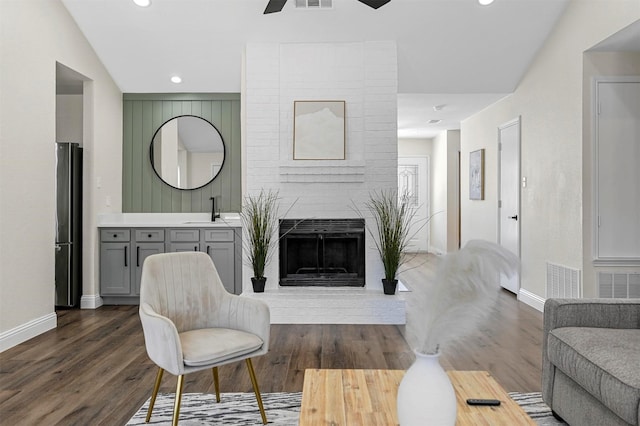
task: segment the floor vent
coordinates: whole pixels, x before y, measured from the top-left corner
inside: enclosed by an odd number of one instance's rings
[[[295,0],[295,5],[296,9],[329,9],[333,8],[332,0]]]
[[[640,273],[598,272],[598,282],[599,296],[605,298],[640,298]]]
[[[582,298],[582,287],[580,277],[580,271],[578,270],[547,262],[546,287],[546,298]]]

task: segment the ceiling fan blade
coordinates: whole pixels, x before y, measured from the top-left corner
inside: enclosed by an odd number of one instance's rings
[[[357,0],[364,4],[374,9],[377,9],[381,7],[390,2],[390,0]]]
[[[279,12],[281,11],[286,3],[287,0],[269,0],[269,1],[264,11],[264,14]]]

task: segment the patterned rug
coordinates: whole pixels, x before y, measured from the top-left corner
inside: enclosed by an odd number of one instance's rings
[[[182,398],[179,424],[185,426],[197,426],[220,425],[229,426],[262,425],[254,394],[250,393],[222,393],[220,403],[215,403],[215,394],[185,393]],[[299,412],[302,393],[266,393],[262,395],[269,425],[294,426],[298,424]],[[550,409],[542,401],[540,393],[510,393],[510,395],[539,426],[563,425],[552,416]],[[149,425],[171,425],[174,399],[174,394],[159,394],[156,401],[152,417]],[[149,401],[147,401],[130,420],[126,425],[145,425],[145,418]]]

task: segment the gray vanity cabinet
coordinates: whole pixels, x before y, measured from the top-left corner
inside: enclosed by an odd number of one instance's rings
[[[151,255],[165,252],[165,233],[163,229],[143,229],[135,231],[135,240],[133,249],[133,253],[135,257],[134,274],[133,273],[135,295],[139,297],[140,291],[140,286],[142,270],[142,266],[146,257]]]
[[[169,232],[168,252],[200,251],[200,235],[201,233],[199,229],[170,229]]]
[[[212,259],[215,265],[219,275],[227,291],[231,293],[240,293],[236,289],[235,253],[235,233],[233,229],[217,229],[215,230],[204,230],[204,243],[203,241],[204,250]]]
[[[102,230],[100,234],[101,239],[100,254],[100,280],[101,294],[106,295],[128,295],[131,291],[131,287],[130,230],[114,229],[112,230]]]
[[[204,251],[210,256],[227,291],[236,294],[242,293],[241,248],[241,228],[101,228],[100,233],[100,293],[105,304],[139,304],[140,284],[143,264],[146,257],[158,253],[169,252]]]
[[[104,304],[128,304],[133,301],[138,302],[143,261],[147,256],[165,251],[164,229],[101,229],[100,234],[100,291]]]

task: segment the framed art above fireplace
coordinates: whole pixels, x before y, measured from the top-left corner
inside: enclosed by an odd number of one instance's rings
[[[345,101],[323,100],[325,101],[294,101],[294,119],[293,160],[345,160]]]

